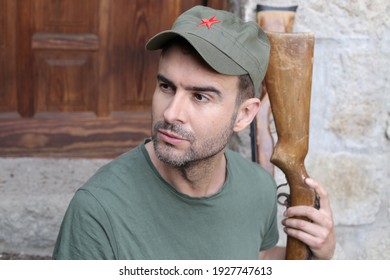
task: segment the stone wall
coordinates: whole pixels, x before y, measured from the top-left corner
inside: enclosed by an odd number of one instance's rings
[[[34,255],[50,256],[58,233],[60,224],[66,209],[75,191],[101,166],[108,160],[65,159],[35,158],[0,158],[0,259],[2,258],[1,253],[12,253]]]
[[[248,0],[231,0],[232,6],[241,8],[237,12],[246,20],[255,20],[255,8],[258,3],[286,6],[298,4],[295,26],[295,32],[314,32],[316,39],[312,94],[310,142],[306,165],[309,174],[321,182],[328,190],[331,200],[338,239],[335,259],[390,259],[390,131],[390,1],[386,0],[343,0],[262,1]],[[18,252],[47,255],[51,254],[62,217],[75,190],[103,164],[106,160],[93,160],[0,158],[0,252]],[[237,147],[244,155],[249,157],[249,137],[241,135]],[[278,171],[276,177],[279,184],[284,181],[282,173]],[[279,243],[286,242],[283,237]]]
[[[241,4],[241,16],[246,20],[256,20],[255,9],[257,4],[280,6],[298,5],[294,32],[313,32],[315,36],[315,48],[311,106],[309,154],[306,159],[306,167],[309,174],[327,187],[331,200],[338,239],[335,259],[390,259],[390,132],[390,3],[386,0],[327,0],[276,1],[242,0],[232,2]],[[278,171],[277,180],[283,182],[283,177]]]

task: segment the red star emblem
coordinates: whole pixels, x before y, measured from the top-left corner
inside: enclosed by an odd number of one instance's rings
[[[208,29],[210,29],[212,25],[213,24],[221,22],[221,21],[216,19],[216,16],[214,16],[209,19],[206,18],[202,19],[202,22],[196,26],[199,26],[197,27],[202,26],[207,26]]]

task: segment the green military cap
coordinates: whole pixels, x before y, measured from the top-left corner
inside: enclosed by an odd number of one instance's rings
[[[270,47],[268,39],[264,31],[253,21],[245,22],[231,12],[214,9],[202,6],[195,6],[179,16],[174,23],[171,30],[162,31],[151,38],[146,45],[146,49],[151,50],[160,49],[169,41],[178,36],[182,37],[188,41],[202,57],[213,69],[222,74],[231,75],[237,75],[249,74],[255,88],[256,96],[259,96],[261,83],[265,75],[268,64],[269,58]]]

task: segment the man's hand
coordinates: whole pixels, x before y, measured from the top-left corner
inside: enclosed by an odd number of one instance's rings
[[[306,206],[298,206],[290,207],[285,211],[284,215],[286,218],[281,222],[285,226],[284,230],[287,234],[299,240],[308,245],[313,253],[315,259],[331,259],[335,251],[336,239],[334,229],[333,217],[327,193],[323,187],[316,181],[310,178],[306,178],[305,183],[316,191],[320,200],[320,209],[318,210],[312,207]],[[307,217],[311,222],[294,218],[295,217]]]

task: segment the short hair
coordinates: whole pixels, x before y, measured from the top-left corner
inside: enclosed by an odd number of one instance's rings
[[[253,83],[249,75],[250,74],[246,74],[238,76],[239,80],[238,85],[238,92],[236,100],[236,104],[237,106],[242,104],[245,100],[256,97],[255,96],[255,91]]]

